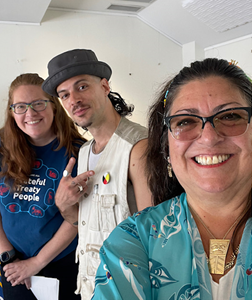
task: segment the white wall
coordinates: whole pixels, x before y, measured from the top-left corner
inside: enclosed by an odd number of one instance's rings
[[[205,49],[205,56],[206,58],[211,57],[213,57],[225,59],[229,61],[234,60],[238,62],[238,66],[243,69],[246,74],[251,78],[252,78],[252,36],[248,36],[243,38],[231,41],[227,43],[223,44],[217,45],[213,47]]]
[[[0,24],[0,31],[1,49],[0,64],[1,68],[0,77],[0,127],[4,121],[4,113],[7,101],[8,87],[13,79],[21,73],[34,72],[45,78],[47,77],[47,64],[50,59],[61,52],[76,48],[92,49],[100,60],[104,61],[110,65],[113,71],[111,81],[111,87],[113,91],[119,92],[126,101],[135,105],[135,110],[131,119],[146,126],[146,113],[155,92],[158,87],[167,77],[176,73],[182,68],[182,48],[135,17],[116,16],[101,14],[79,13],[48,10],[40,26]]]
[[[205,57],[205,53],[203,48],[202,48],[193,41],[193,42],[188,43],[184,44],[182,48],[183,66],[190,66],[191,63],[197,60],[203,60]]]

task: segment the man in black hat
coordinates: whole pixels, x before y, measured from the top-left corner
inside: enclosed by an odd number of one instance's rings
[[[147,180],[145,176],[145,161],[143,157],[147,144],[147,130],[142,126],[128,120],[125,116],[133,112],[133,107],[126,104],[119,94],[111,92],[108,82],[113,72],[107,63],[99,61],[93,51],[84,49],[75,49],[61,54],[53,58],[48,65],[49,76],[42,85],[44,91],[61,99],[63,105],[73,119],[77,124],[91,133],[93,138],[80,149],[78,164],[78,177],[71,178],[71,171],[75,163],[75,158],[71,158],[62,178],[55,197],[57,205],[65,219],[78,227],[79,235],[79,242],[77,250],[77,255],[79,259],[79,274],[77,282],[77,293],[81,293],[82,300],[90,299],[94,288],[95,275],[99,264],[99,250],[103,242],[116,225],[135,212],[151,205],[151,195],[147,185]]]

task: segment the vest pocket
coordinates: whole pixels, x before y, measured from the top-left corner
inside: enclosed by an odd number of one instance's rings
[[[93,194],[92,198],[91,211],[89,218],[89,229],[94,231],[98,231],[100,230],[99,219],[100,204],[99,201],[99,194]]]
[[[114,194],[101,195],[99,198],[99,194],[93,194],[92,199],[91,209],[91,213],[89,217],[89,229],[93,231],[100,231],[110,233],[116,226],[115,205],[116,199],[116,195]]]
[[[99,252],[101,245],[91,244],[87,244],[86,247],[86,258],[87,274],[88,276],[95,277],[97,269],[98,269],[100,263]]]
[[[116,195],[112,194],[110,195],[101,195],[101,227],[103,232],[111,232],[116,226],[115,213],[114,209],[115,205],[115,201]]]

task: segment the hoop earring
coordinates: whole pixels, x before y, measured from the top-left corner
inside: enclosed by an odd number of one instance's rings
[[[168,165],[167,164],[168,175],[171,179],[172,177],[172,166],[170,162],[170,157],[169,156],[167,157]]]

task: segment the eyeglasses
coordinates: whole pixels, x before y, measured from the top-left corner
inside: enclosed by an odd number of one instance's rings
[[[53,102],[50,100],[37,100],[30,103],[18,103],[10,105],[10,110],[11,108],[13,112],[17,114],[22,114],[26,113],[29,107],[31,107],[34,111],[38,112],[42,111],[46,109],[48,101],[49,102]]]
[[[201,135],[207,121],[209,121],[216,132],[219,136],[226,137],[238,136],[243,134],[246,132],[250,122],[251,116],[251,107],[241,107],[237,108],[232,108],[221,111],[211,116],[207,117],[202,117],[197,115],[189,114],[181,114],[170,116],[164,118],[164,122],[167,126],[171,133],[174,139],[182,141],[192,141],[198,139]]]

